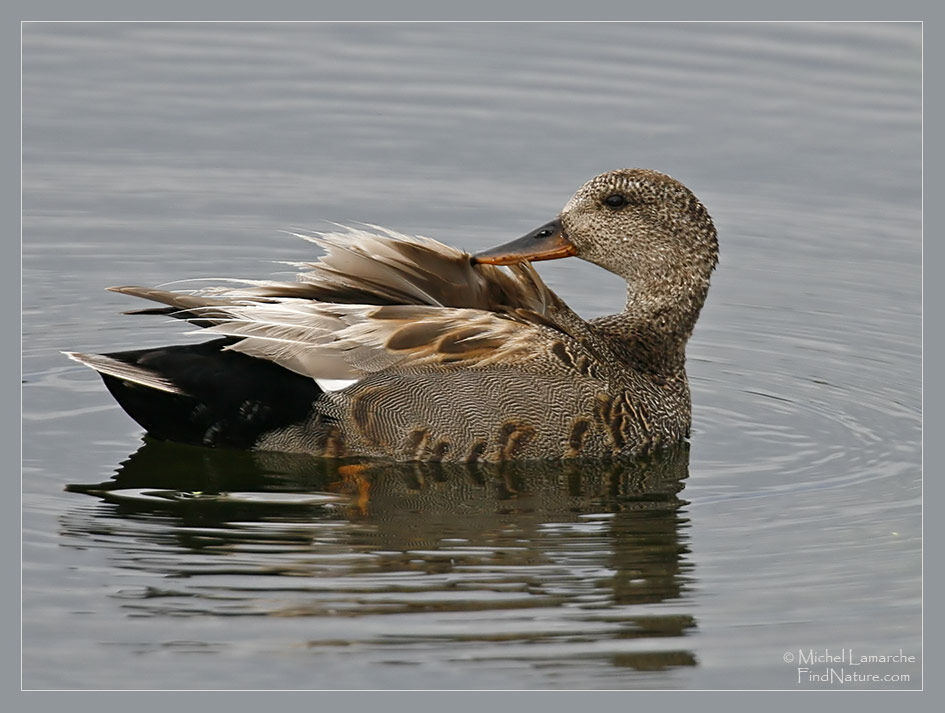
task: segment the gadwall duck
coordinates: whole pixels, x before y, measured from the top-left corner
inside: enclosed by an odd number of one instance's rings
[[[715,226],[703,205],[683,184],[653,170],[625,169],[598,175],[579,189],[556,219],[514,242],[473,256],[429,239],[400,235],[380,228],[304,236],[327,251],[318,263],[301,263],[297,282],[238,281],[189,293],[127,286],[109,289],[164,304],[137,312],[179,317],[218,337],[207,343],[97,355],[69,353],[70,357],[98,371],[121,406],[154,437],[203,445],[307,453],[319,456],[431,461],[591,458],[637,455],[689,437],[690,393],[685,370],[685,348],[707,294],[718,251]],[[576,314],[542,282],[530,262],[575,255],[627,279],[627,301],[623,312],[587,321]]]

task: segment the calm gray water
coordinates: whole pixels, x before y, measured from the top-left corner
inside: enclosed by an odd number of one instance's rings
[[[920,216],[921,28],[916,24],[719,24],[27,24],[23,34],[23,685],[27,688],[916,688],[921,685]],[[369,492],[326,463],[147,443],[93,374],[58,353],[143,347],[199,339],[161,318],[120,316],[135,303],[103,287],[219,276],[265,277],[287,269],[277,261],[315,258],[314,248],[282,231],[363,220],[475,250],[513,238],[552,218],[579,184],[601,171],[626,165],[660,169],[682,180],[704,201],[719,227],[722,259],[688,355],[695,413],[692,445],[634,465],[486,470],[392,468],[372,475]],[[551,285],[585,316],[616,311],[624,299],[621,281],[588,264],[568,259],[538,266]],[[907,678],[864,683],[812,681],[800,668]],[[853,656],[913,655],[914,661],[848,665]],[[848,659],[835,665],[803,659],[826,653]]]

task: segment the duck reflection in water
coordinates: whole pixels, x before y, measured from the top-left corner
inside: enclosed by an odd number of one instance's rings
[[[258,597],[262,576],[278,591],[290,581],[333,582],[331,602],[307,588],[296,592],[290,605],[269,609],[244,590],[231,593],[258,615],[357,616],[412,612],[496,612],[496,623],[471,636],[478,641],[516,638],[502,629],[500,613],[511,608],[552,612],[566,622],[521,635],[539,640],[612,641],[616,650],[609,654],[613,666],[641,670],[668,669],[697,663],[688,649],[648,649],[645,640],[684,636],[696,627],[693,618],[677,609],[691,579],[682,491],[688,472],[688,444],[629,461],[508,462],[495,464],[403,463],[317,459],[289,454],[208,449],[148,440],[106,483],[68,486],[107,501],[86,523],[70,517],[69,534],[82,538],[100,534],[106,519],[121,558],[133,569],[148,568],[157,553],[166,576],[184,577],[197,592],[218,573],[250,577]],[[403,588],[402,576],[424,580],[423,597]],[[141,524],[148,521],[171,524],[155,529]],[[678,601],[669,614],[659,605]],[[207,557],[195,568],[193,553]],[[219,613],[208,599],[206,614]],[[338,602],[338,588],[350,592]],[[130,538],[136,547],[121,551]],[[152,552],[142,555],[141,542]]]

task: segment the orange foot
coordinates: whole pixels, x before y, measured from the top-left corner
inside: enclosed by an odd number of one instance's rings
[[[354,489],[358,493],[355,502],[361,515],[366,515],[369,501],[370,485],[370,480],[364,473],[368,468],[368,464],[348,464],[337,467],[342,480],[330,484],[329,488],[336,491],[349,492]]]

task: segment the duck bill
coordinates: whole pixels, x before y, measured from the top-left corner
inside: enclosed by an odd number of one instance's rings
[[[560,220],[556,219],[542,226],[522,237],[506,244],[472,255],[473,264],[507,265],[523,261],[534,261],[556,259],[576,255],[577,251],[571,242],[565,237]]]

